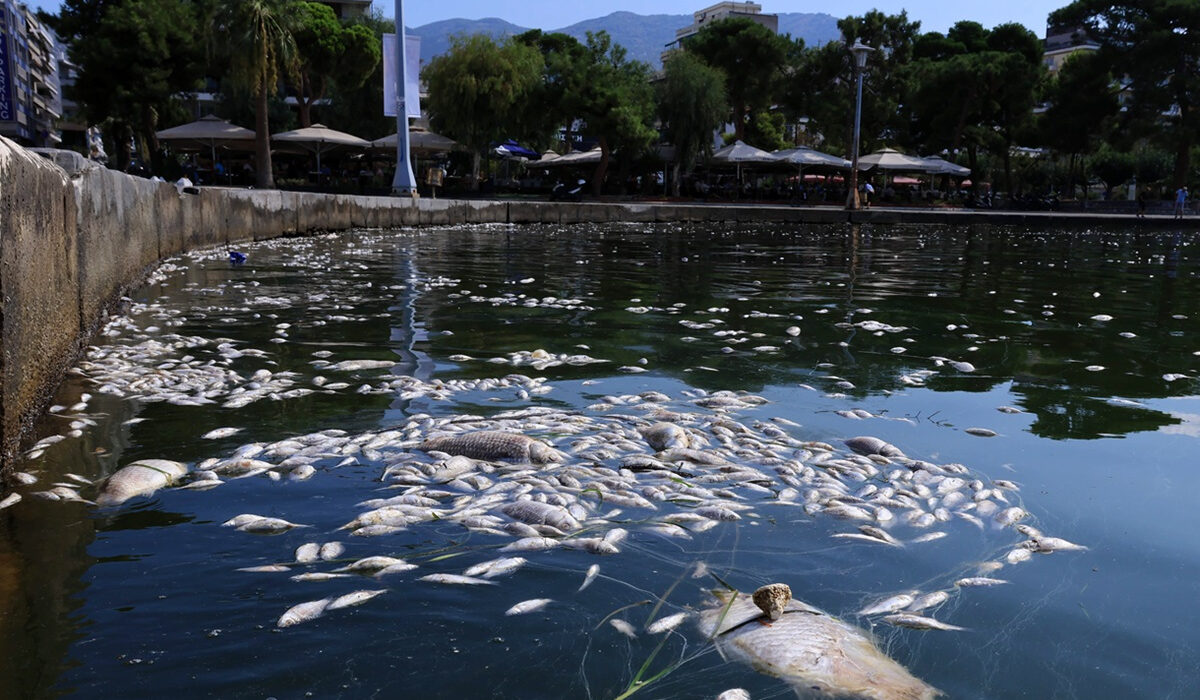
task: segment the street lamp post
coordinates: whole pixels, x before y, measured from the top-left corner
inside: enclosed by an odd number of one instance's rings
[[[845,207],[850,210],[857,210],[861,207],[858,191],[858,167],[861,119],[863,80],[863,72],[865,68],[868,54],[876,49],[861,43],[861,38],[856,38],[855,43],[849,48],[854,58],[857,83],[857,89],[851,160],[850,189]]]
[[[403,11],[403,0],[395,0],[395,16],[396,52],[398,64],[395,74],[397,78],[397,156],[396,167],[392,185],[392,195],[415,197],[417,189],[410,159],[410,149],[407,107],[407,51]]]

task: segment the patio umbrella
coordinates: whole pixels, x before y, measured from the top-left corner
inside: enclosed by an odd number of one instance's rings
[[[922,159],[932,168],[929,172],[933,174],[944,175],[951,175],[957,177],[965,177],[970,175],[971,169],[947,161],[939,156],[931,156]]]
[[[415,154],[427,156],[459,149],[459,144],[452,139],[420,128],[412,128],[409,132],[410,151]],[[369,146],[375,151],[394,152],[397,146],[397,133],[393,134],[371,141]]]
[[[747,164],[756,165],[776,165],[781,162],[770,153],[747,144],[739,140],[718,150],[710,157],[709,163],[732,164],[736,166],[738,180],[741,181],[742,166]]]
[[[886,148],[860,158],[858,162],[859,170],[868,170],[873,168],[883,171],[916,172],[926,173],[931,172],[932,166],[924,159],[905,155],[893,149]]]
[[[272,141],[278,144],[283,144],[285,148],[296,149],[302,152],[308,152],[316,155],[318,173],[320,173],[322,154],[344,148],[367,149],[372,143],[358,137],[328,128],[321,124],[315,124],[309,127],[272,135]]]
[[[823,166],[846,170],[851,169],[851,162],[844,158],[824,153],[805,147],[800,147],[777,151],[772,154],[777,160],[798,165],[802,167],[815,166]]]
[[[539,154],[531,149],[521,146],[511,139],[510,139],[497,146],[494,150],[496,154],[504,158],[523,158],[531,160],[535,160],[539,158]]]
[[[537,167],[553,167],[579,165],[593,165],[599,163],[602,154],[601,147],[597,146],[587,151],[574,151],[569,153],[552,159],[539,161]]]
[[[156,132],[156,136],[159,141],[184,149],[209,147],[214,163],[216,162],[216,148],[221,147],[242,150],[253,150],[254,146],[255,132],[235,125],[210,113],[196,121]]]

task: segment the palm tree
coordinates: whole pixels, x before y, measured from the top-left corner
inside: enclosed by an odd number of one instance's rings
[[[277,89],[281,72],[294,76],[298,66],[298,54],[288,21],[294,14],[287,10],[288,0],[221,0],[213,24],[214,38],[222,44],[229,60],[230,80],[255,94],[256,168],[256,187],[269,189],[274,187],[268,119],[268,97]]]

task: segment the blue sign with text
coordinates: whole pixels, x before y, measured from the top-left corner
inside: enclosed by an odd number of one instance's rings
[[[15,120],[15,113],[12,98],[12,80],[10,69],[7,42],[8,37],[4,31],[0,31],[0,121],[10,121]]]

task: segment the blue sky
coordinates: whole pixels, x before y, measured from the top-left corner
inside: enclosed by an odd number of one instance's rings
[[[594,4],[546,0],[451,0],[436,2],[408,0],[404,5],[406,24],[413,27],[444,19],[498,17],[522,26],[555,30],[579,21],[623,10],[645,14],[689,14],[713,3],[705,0],[611,0]],[[874,8],[892,14],[906,9],[910,19],[919,20],[923,31],[944,31],[962,18],[976,21],[989,28],[1005,22],[1018,22],[1043,38],[1047,14],[1067,4],[1069,0],[959,0],[955,2],[940,0],[841,0],[837,3],[759,0],[764,12],[825,12],[837,17],[862,14]],[[25,0],[29,5],[56,11],[61,4],[60,0]],[[393,16],[395,4],[390,0],[376,0],[375,5],[387,16]]]

